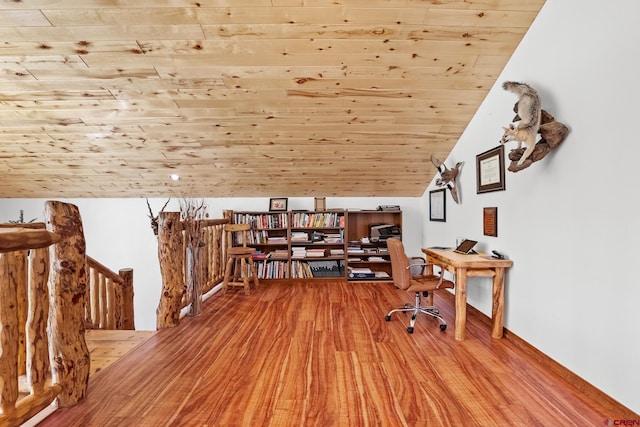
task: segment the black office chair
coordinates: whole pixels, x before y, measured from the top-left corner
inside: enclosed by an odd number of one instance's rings
[[[392,313],[399,312],[412,312],[410,326],[406,328],[408,333],[413,333],[416,319],[419,313],[425,314],[437,319],[439,322],[441,331],[445,331],[447,326],[446,321],[440,316],[438,308],[432,305],[433,297],[432,292],[441,289],[454,288],[454,283],[448,280],[443,280],[444,270],[440,268],[440,274],[426,274],[423,268],[422,273],[418,275],[412,275],[411,269],[416,267],[415,261],[411,263],[404,250],[404,246],[400,240],[391,237],[387,241],[387,246],[391,257],[393,281],[396,287],[415,294],[415,304],[406,304],[402,307],[391,310],[385,317],[385,321],[390,321]],[[428,298],[428,305],[424,306],[420,304],[423,296]]]

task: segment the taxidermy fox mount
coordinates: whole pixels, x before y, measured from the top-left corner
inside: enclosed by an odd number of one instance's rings
[[[512,124],[508,127],[503,128],[505,131],[501,140],[502,144],[512,141],[518,141],[518,148],[521,148],[523,142],[527,147],[517,164],[521,166],[534,150],[537,136],[541,121],[541,105],[540,98],[536,90],[527,84],[509,81],[503,83],[503,88],[518,95],[519,99],[517,103],[516,116],[513,121],[520,121],[517,127]]]
[[[510,141],[519,141],[518,148],[511,151],[509,155],[511,163],[508,169],[512,172],[517,172],[528,167],[535,162],[542,159],[561,144],[569,133],[568,127],[558,121],[550,114],[541,107],[540,99],[536,91],[529,84],[508,81],[503,83],[503,88],[517,94],[519,99],[514,106],[515,115],[513,122],[521,121],[516,127],[512,122],[508,127],[504,127],[504,134],[501,140],[503,144]],[[536,133],[540,134],[540,139],[536,142]],[[522,147],[522,143],[526,144],[526,149]]]

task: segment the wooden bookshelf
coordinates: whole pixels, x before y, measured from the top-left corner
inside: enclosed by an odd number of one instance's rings
[[[276,279],[327,278],[346,277],[345,266],[345,211],[341,210],[326,211],[254,212],[233,212],[233,222],[251,223],[253,227],[249,244],[259,251],[254,257],[258,269],[259,279]]]
[[[386,245],[386,239],[372,239],[370,234],[372,226],[385,224],[398,226],[402,231],[402,211],[386,211],[370,210],[352,211],[347,211],[346,225],[347,255],[346,260],[348,280],[375,281],[393,281],[390,257]],[[357,271],[361,269],[368,269],[374,272],[375,277],[358,277]],[[356,272],[355,277],[351,277],[350,271]]]
[[[350,280],[377,281],[392,281],[391,263],[384,239],[372,240],[370,234],[371,226],[384,224],[395,225],[402,229],[402,211],[363,210],[359,211],[341,210],[329,211],[293,211],[285,212],[235,211],[232,216],[234,223],[248,223],[253,226],[247,243],[258,250],[253,259],[257,264],[259,279],[315,279],[340,277]],[[374,273],[375,277],[349,277],[349,267],[357,269],[369,269]],[[357,254],[352,251],[356,245],[362,252]]]

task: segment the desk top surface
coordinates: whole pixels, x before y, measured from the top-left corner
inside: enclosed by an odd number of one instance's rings
[[[453,251],[453,249],[427,248],[422,248],[422,252],[432,259],[454,267],[477,268],[507,268],[513,266],[513,261],[506,259],[497,259],[485,253],[471,254],[460,254]]]

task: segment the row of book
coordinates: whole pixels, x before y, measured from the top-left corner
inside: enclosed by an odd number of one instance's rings
[[[250,224],[255,229],[265,229],[284,228],[288,228],[288,212],[264,214],[242,213],[238,213],[234,213],[234,223],[239,224]]]
[[[292,271],[291,269],[292,278],[305,278],[328,277],[344,277],[344,262],[335,260],[337,261],[309,261],[305,262],[301,261],[292,261]]]
[[[293,228],[344,228],[345,222],[344,212],[323,212],[319,213],[313,212],[293,212],[291,221]]]
[[[288,261],[277,260],[265,261],[257,260],[259,261],[255,261],[257,273],[259,279],[281,279],[288,278]]]

